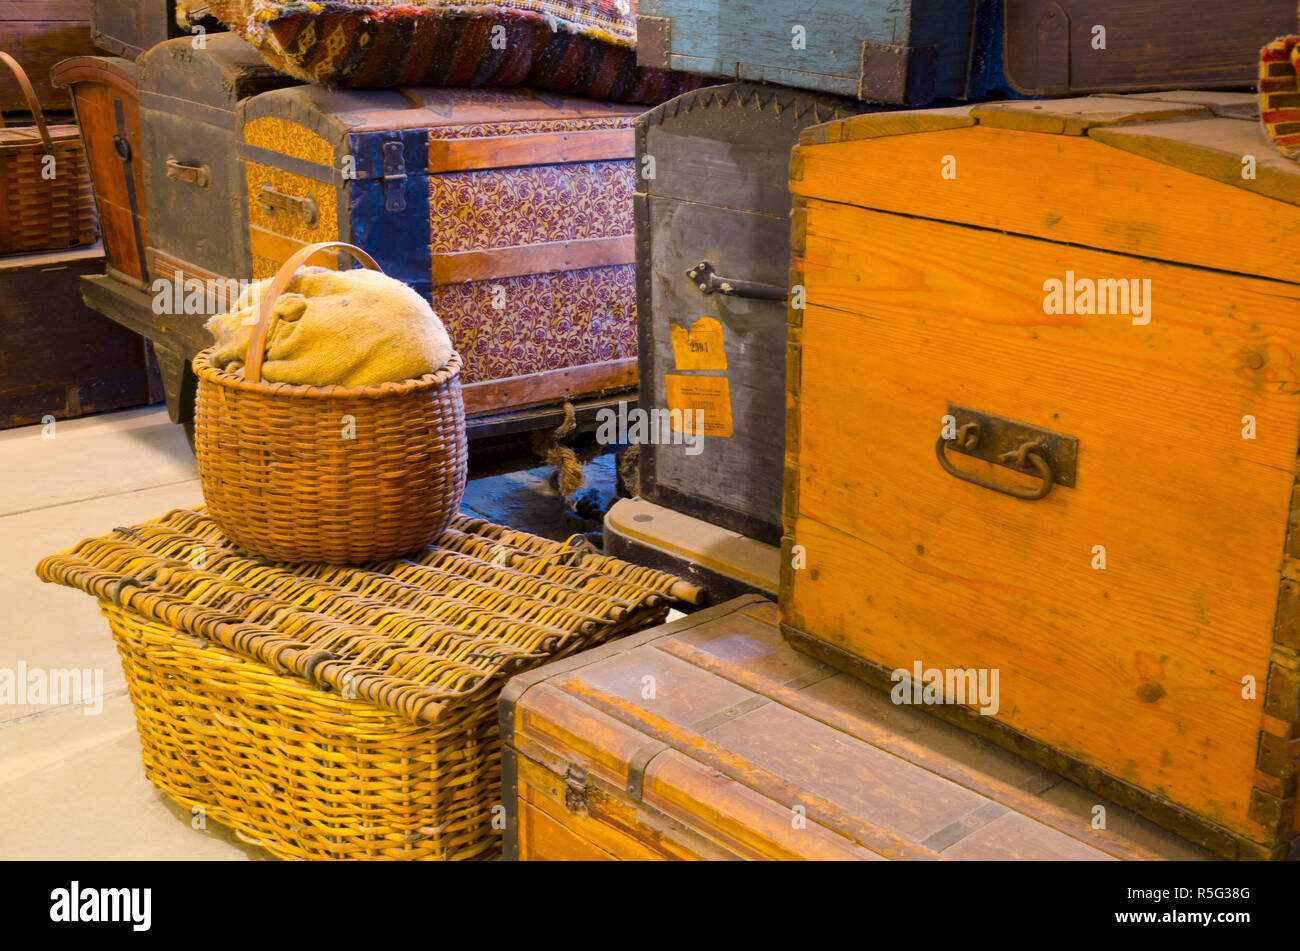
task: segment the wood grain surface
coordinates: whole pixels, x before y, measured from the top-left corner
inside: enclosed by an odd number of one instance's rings
[[[16,58],[27,73],[43,109],[71,111],[72,103],[67,90],[56,88],[50,81],[50,70],[61,60],[75,56],[94,55],[97,51],[91,40],[90,27],[90,0],[0,0],[0,48]],[[0,78],[0,110],[27,111],[27,105],[21,92],[6,71]]]
[[[1273,620],[1300,433],[1299,342],[1293,316],[1300,292],[1297,286],[812,200],[806,208],[801,268],[813,303],[802,320],[796,541],[807,550],[808,569],[794,572],[784,620],[852,653],[889,666],[1000,668],[1002,700],[997,718],[1021,731],[1257,841],[1270,841],[1274,831],[1252,818],[1251,802],[1262,699],[1243,700],[1242,677],[1266,681],[1273,644]],[[1027,503],[954,479],[936,464],[934,444],[950,402],[1038,425],[1079,439],[1078,483]],[[1082,276],[1151,280],[1151,323],[1136,327],[1128,316],[1045,315],[1043,282],[1070,270]],[[1031,484],[1005,468],[963,459],[954,464],[997,481]],[[1243,416],[1257,420],[1257,438],[1242,439]],[[1105,546],[1106,570],[1092,568],[1097,545]],[[910,137],[979,136],[983,129]],[[1267,200],[1231,190],[1240,204]]]
[[[517,817],[518,858],[539,858],[948,859],[1114,858],[1203,857],[1200,852],[1114,808],[1111,831],[1090,827],[1096,797],[920,713],[891,704],[889,697],[794,651],[779,637],[775,604],[749,596],[560,662],[513,681],[502,695],[502,720]]]
[[[1275,160],[1258,124],[1244,120],[1217,119],[1214,147],[1198,146],[1194,162],[1174,142],[1188,142],[1204,128],[1194,122],[1141,124],[1080,135],[1053,135],[984,126],[865,139],[801,148],[795,158],[797,195],[834,201],[848,201],[871,208],[1151,258],[1289,281],[1296,277],[1291,207],[1300,195],[1300,166]],[[1241,178],[1243,156],[1255,155],[1267,170],[1268,180]],[[1147,130],[1172,137],[1160,148],[1139,138]],[[1209,119],[1209,110],[1193,107],[1187,119]],[[940,174],[949,156],[956,171],[953,179]],[[1241,240],[1224,236],[1250,236],[1250,253],[1242,253]],[[1225,174],[1235,161],[1236,178]],[[1254,193],[1267,186],[1270,196]],[[1117,114],[1133,114],[1131,105]]]

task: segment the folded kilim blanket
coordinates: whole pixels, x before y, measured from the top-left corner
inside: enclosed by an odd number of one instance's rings
[[[326,0],[312,3],[296,0],[213,0],[209,9],[232,30],[253,44],[275,68],[306,81],[346,87],[381,88],[400,86],[527,86],[612,100],[656,104],[703,85],[699,76],[637,67],[635,46],[637,6],[635,0],[505,0],[498,2],[452,2],[448,0]]]

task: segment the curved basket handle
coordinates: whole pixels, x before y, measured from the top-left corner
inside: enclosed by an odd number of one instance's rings
[[[346,242],[333,241],[311,244],[299,249],[284,262],[267,289],[260,297],[258,321],[250,335],[244,369],[245,381],[260,382],[265,347],[275,302],[285,291],[296,272],[319,252],[331,248],[345,249],[354,258],[368,268],[382,273],[382,268],[363,250]]]
[[[32,114],[45,151],[48,153],[53,152],[53,143],[48,131],[40,105],[35,92],[26,73],[18,62],[7,53],[0,51],[0,60],[10,69],[17,81],[26,99],[29,109]]]

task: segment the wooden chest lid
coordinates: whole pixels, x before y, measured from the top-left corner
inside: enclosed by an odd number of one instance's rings
[[[1091,828],[1096,796],[937,720],[789,648],[778,631],[776,605],[758,596],[748,596],[514,677],[500,699],[502,740],[521,755],[600,785],[604,794],[629,799],[647,816],[662,812],[739,856],[751,858],[1042,859],[1103,859],[1202,858],[1205,853],[1109,804],[1106,831]],[[806,826],[789,821],[793,814],[806,818]]]
[[[301,82],[272,68],[255,49],[235,34],[220,33],[206,36],[202,47],[196,49],[191,37],[180,37],[157,44],[139,58],[139,86],[143,99],[157,99],[155,105],[160,111],[175,112],[179,103],[211,107],[230,113],[241,100],[277,88],[297,85]]]
[[[138,67],[136,62],[122,57],[108,56],[79,56],[60,61],[51,71],[51,83],[58,88],[68,88],[84,83],[98,83],[114,87],[131,99],[137,98]]]
[[[970,107],[970,116],[982,126],[1048,134],[1084,135],[1094,128],[1136,123],[1150,123],[1196,118],[1212,115],[1208,108],[1200,104],[1115,96],[1111,97],[1096,96],[1056,101],[1008,101]]]
[[[1255,94],[1191,90],[1173,90],[1135,95],[1106,94],[1059,100],[1023,100],[996,102],[937,109],[871,113],[843,118],[805,130],[799,144],[817,145],[982,125],[988,127],[1049,134],[1088,135],[1093,129],[1120,125],[1149,124],[1211,117],[1249,119],[1258,118],[1258,104]]]
[[[686,93],[645,112],[640,122],[649,125],[668,125],[702,110],[734,110],[752,112],[792,113],[806,125],[857,115],[872,108],[866,104],[846,98],[785,87],[751,83],[730,83],[718,86],[709,86]]]
[[[43,580],[80,589],[150,621],[303,681],[312,688],[341,690],[355,679],[354,698],[417,722],[436,722],[452,711],[492,701],[507,675],[567,652],[661,620],[681,582],[671,576],[476,519],[457,516],[432,545],[405,558],[361,567],[284,565],[246,556],[205,511],[174,510],[160,518],[89,540],[40,562],[36,571]]]
[[[1254,94],[1177,90],[1139,95],[1101,95],[1062,100],[1036,100],[975,104],[958,108],[862,115],[813,127],[803,132],[791,163],[791,189],[797,197],[819,199],[1143,257],[1293,282],[1297,279],[1293,220],[1286,206],[1300,205],[1300,165],[1276,153],[1260,123]],[[1247,236],[1252,240],[1223,241],[1223,235]]]
[[[261,117],[279,117],[324,130],[333,130],[332,139],[338,135],[402,130],[452,128],[491,123],[501,128],[499,134],[510,134],[511,126],[526,132],[528,123],[603,120],[629,128],[646,107],[519,89],[469,89],[405,88],[389,90],[334,90],[316,85],[271,91],[247,101],[241,109],[244,123]]]

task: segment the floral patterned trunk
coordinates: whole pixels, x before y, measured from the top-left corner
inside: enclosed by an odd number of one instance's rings
[[[465,361],[462,382],[469,385],[528,375],[586,369],[560,388],[530,388],[531,403],[552,390],[564,398],[627,383],[637,353],[632,209],[634,185],[633,123],[641,108],[522,90],[456,90],[410,89],[364,93],[297,87],[256,96],[241,107],[240,159],[246,184],[252,277],[269,277],[298,246],[317,241],[344,240],[366,249],[386,271],[428,296]]]

